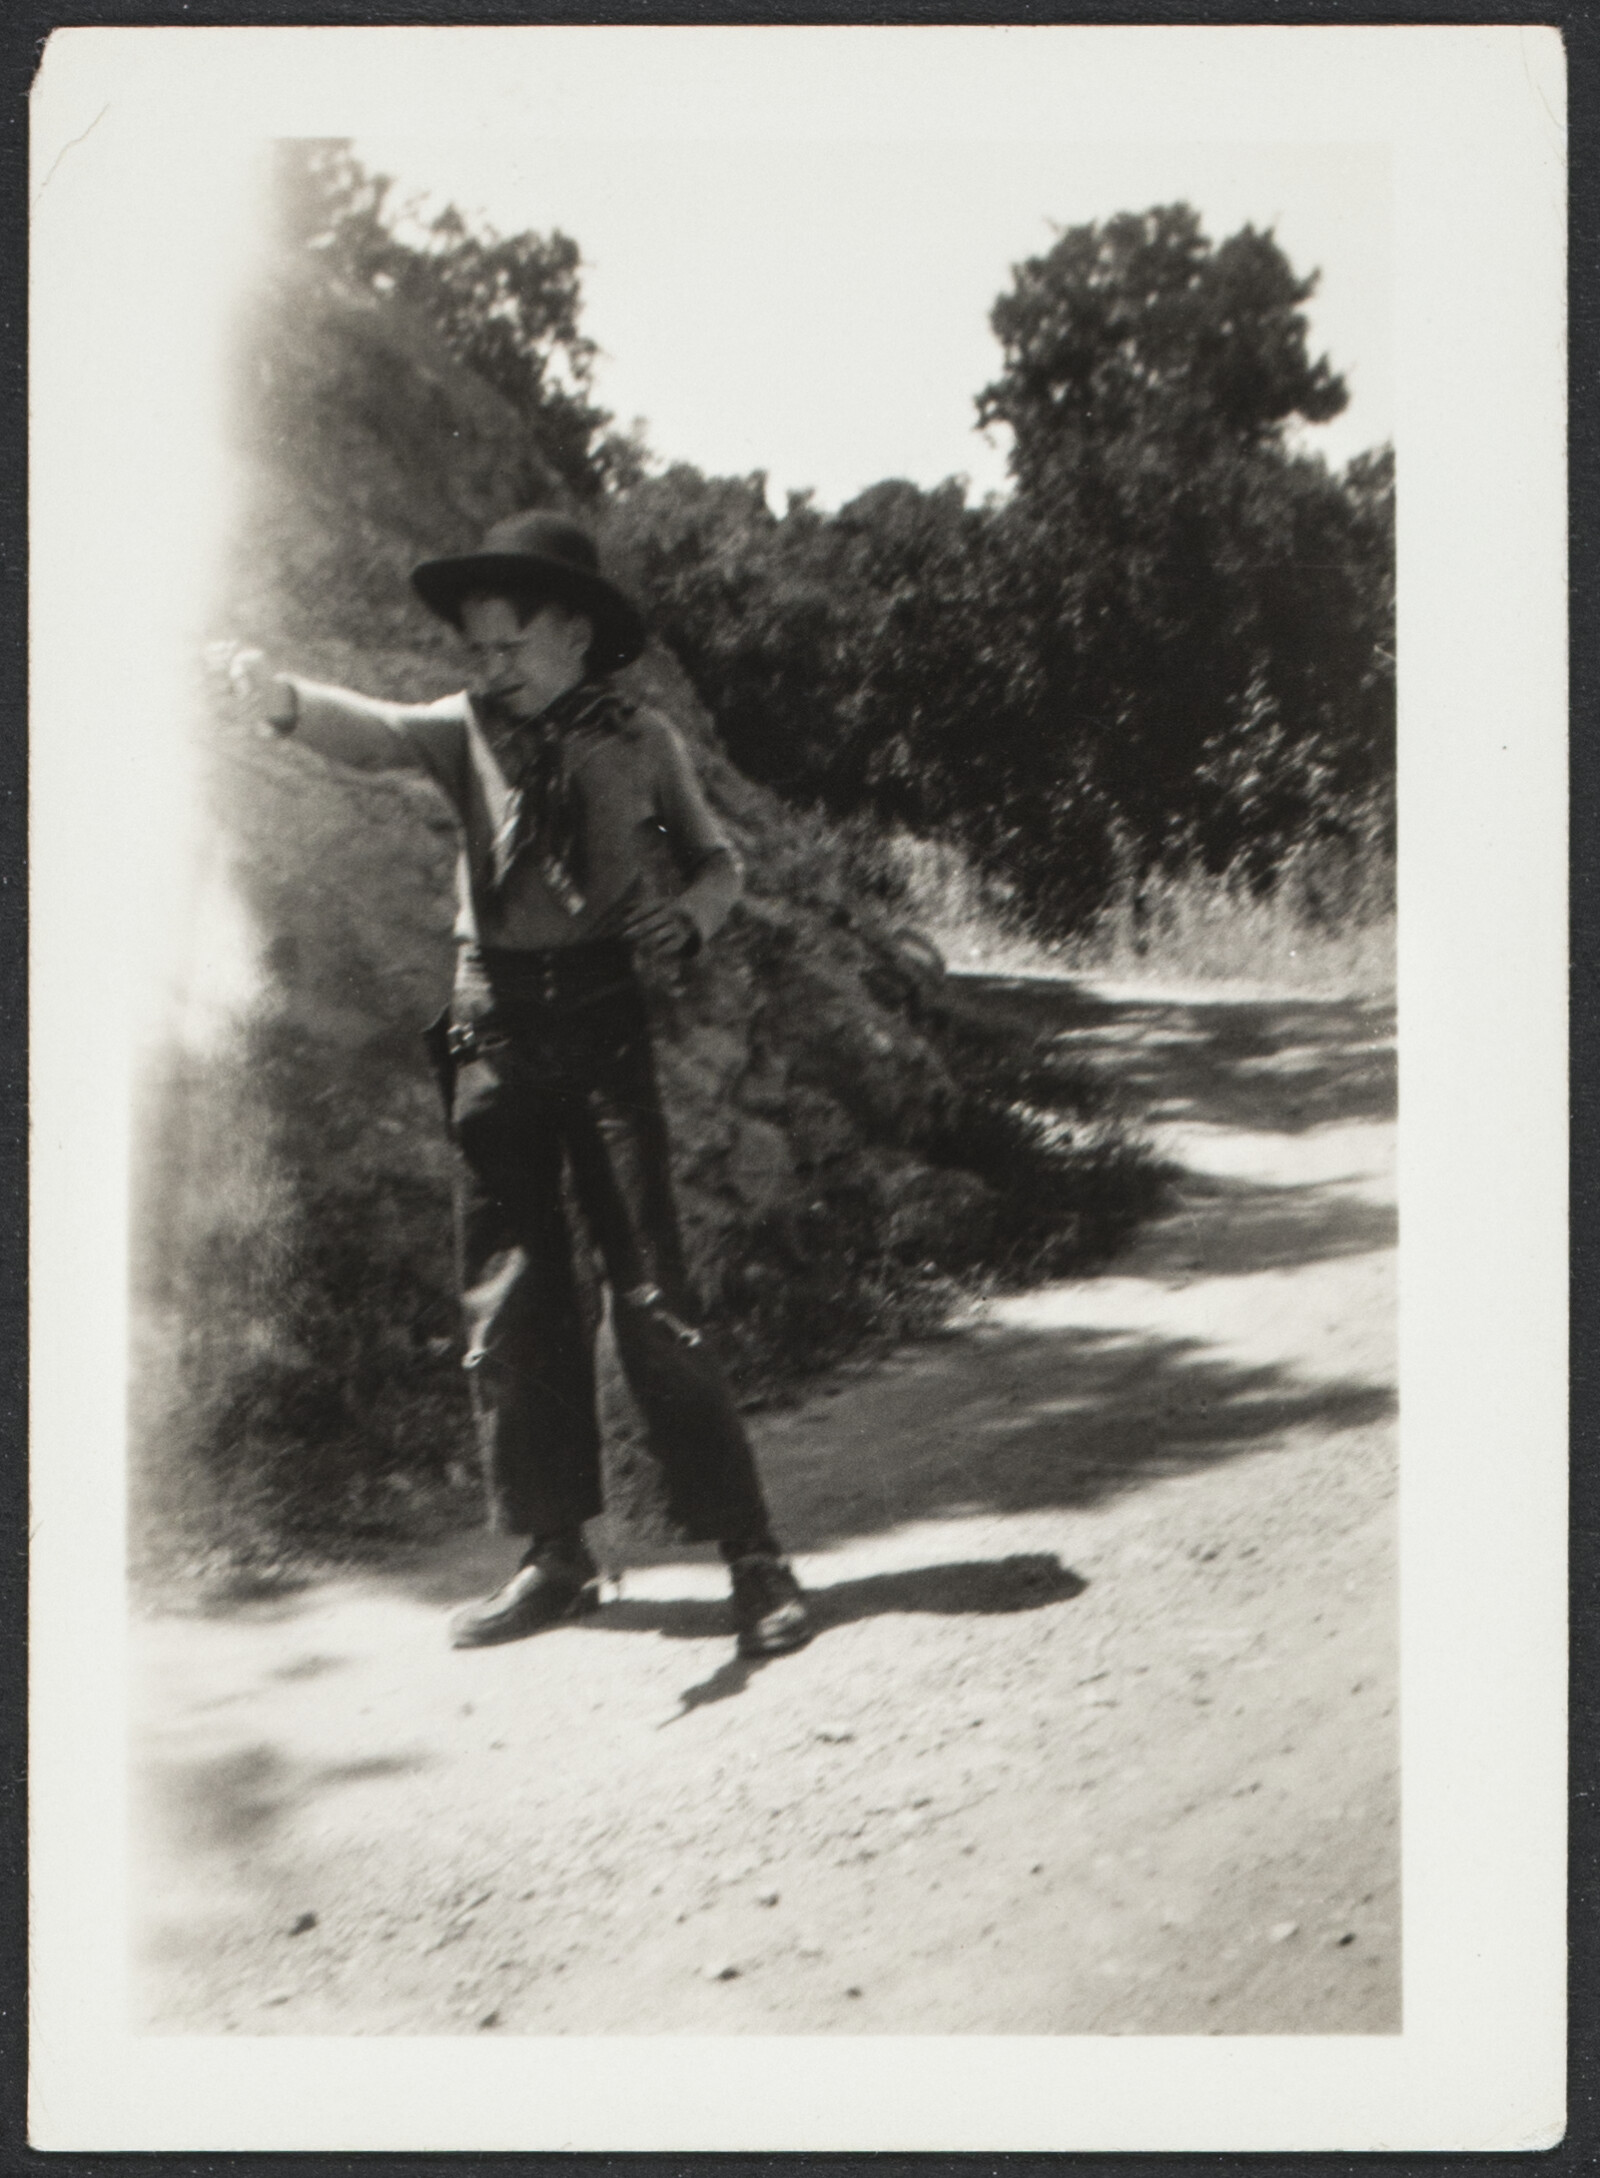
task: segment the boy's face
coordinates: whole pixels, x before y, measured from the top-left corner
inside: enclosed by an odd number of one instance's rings
[[[583,677],[585,657],[592,637],[592,625],[585,616],[554,600],[543,601],[524,622],[510,600],[500,597],[476,597],[463,601],[460,616],[463,635],[473,662],[472,693],[495,699],[515,716],[532,718]]]

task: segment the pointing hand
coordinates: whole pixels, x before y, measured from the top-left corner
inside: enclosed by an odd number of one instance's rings
[[[281,731],[286,724],[293,724],[294,698],[292,684],[273,672],[265,655],[260,649],[223,640],[206,646],[205,661],[213,670],[226,675],[232,696],[262,729]]]

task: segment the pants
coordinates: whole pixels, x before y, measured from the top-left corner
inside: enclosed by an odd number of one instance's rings
[[[746,1541],[767,1536],[767,1514],[747,1437],[719,1365],[695,1323],[669,1175],[668,1153],[643,996],[614,948],[570,948],[570,955],[499,955],[497,971],[477,967],[462,979],[451,1011],[450,1119],[465,1163],[459,1210],[467,1369],[493,1526],[537,1536],[573,1529],[603,1507],[593,1341],[582,1315],[562,1174],[569,1170],[589,1239],[603,1259],[621,1368],[663,1476],[669,1514],[686,1540]]]

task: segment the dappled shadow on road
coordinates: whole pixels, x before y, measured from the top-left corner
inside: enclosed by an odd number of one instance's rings
[[[1153,995],[1106,995],[1079,981],[1064,978],[963,976],[960,985],[971,998],[1022,1016],[1064,1056],[1080,1057],[1117,1086],[1130,1106],[1144,1118],[1267,1132],[1298,1133],[1332,1122],[1391,1119],[1397,1102],[1393,1006],[1374,1000],[1286,998],[1180,1000]]]
[[[1283,1366],[1229,1361],[1202,1339],[1070,1325],[1046,1330],[990,1330],[870,1385],[814,1444],[796,1427],[766,1456],[780,1530],[796,1549],[814,1549],[919,1519],[1089,1508],[1146,1484],[1273,1448],[1309,1431],[1324,1435],[1380,1423],[1395,1410],[1390,1388],[1361,1381],[1303,1379]]]
[[[1396,1403],[1388,1382],[1317,1375],[1311,1319],[1305,1359],[1249,1360],[1210,1335],[1202,1308],[1189,1311],[1199,1330],[1158,1328],[1139,1292],[1280,1271],[1388,1250],[1395,1242],[1395,1211],[1363,1172],[1296,1185],[1211,1171],[1184,1171],[1175,1182],[1168,1213],[1127,1258],[1128,1320],[1108,1324],[1097,1281],[1053,1289],[1030,1321],[999,1322],[905,1356],[838,1403],[773,1428],[762,1452],[781,1531],[796,1549],[816,1549],[920,1519],[1086,1509],[1151,1483],[1308,1438],[1364,1429],[1388,1420]],[[1075,1038],[1155,1115],[1185,1126],[1281,1136],[1326,1123],[1387,1119],[1394,1109],[1390,1009],[1358,1001],[1275,1000],[1187,1003],[1144,997],[1107,999],[1067,980],[972,978],[966,984],[1074,1049]]]
[[[1155,1251],[1147,1246],[1141,1253],[1140,1274],[1159,1277],[1244,1276],[1392,1249],[1397,1242],[1398,1220],[1394,1203],[1353,1191],[1348,1181],[1276,1186],[1192,1171],[1182,1173],[1169,1193],[1170,1212],[1163,1220],[1161,1261],[1152,1262]]]

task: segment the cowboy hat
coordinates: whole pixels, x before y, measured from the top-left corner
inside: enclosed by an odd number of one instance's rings
[[[412,584],[427,607],[459,629],[462,600],[474,594],[557,600],[582,613],[594,625],[587,666],[592,673],[616,670],[639,656],[647,641],[644,620],[635,604],[600,572],[596,546],[588,531],[572,519],[547,509],[512,514],[489,529],[478,552],[430,560],[416,567]]]

